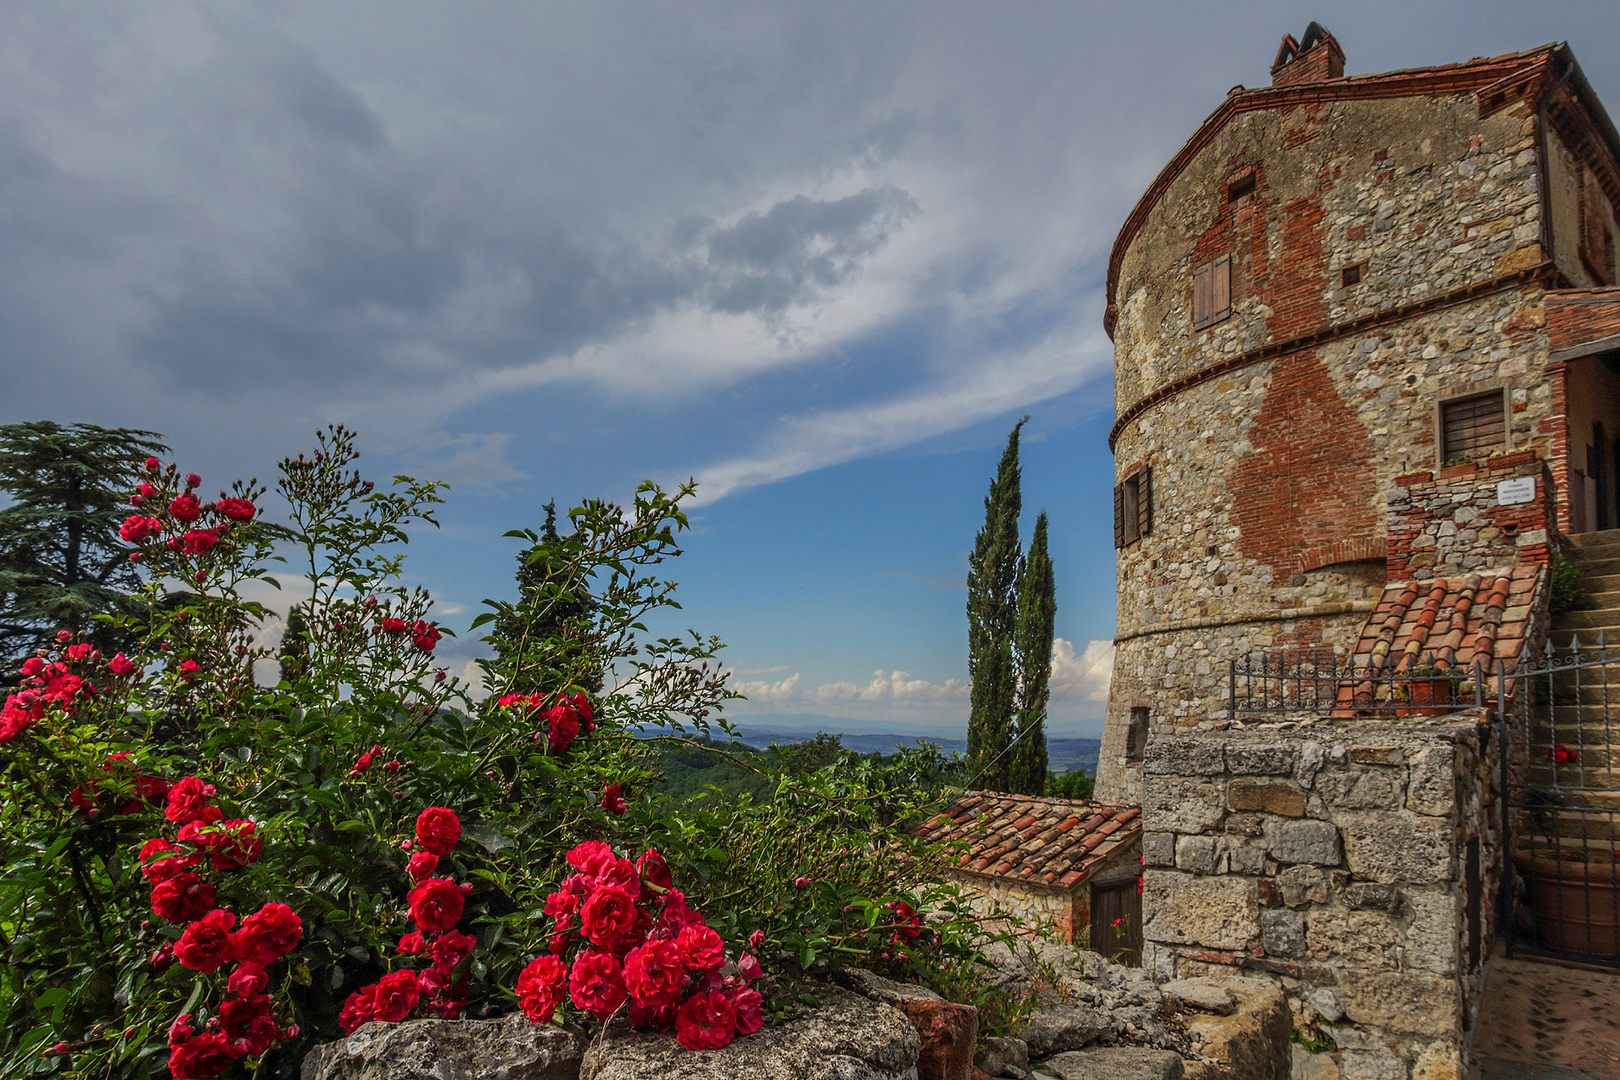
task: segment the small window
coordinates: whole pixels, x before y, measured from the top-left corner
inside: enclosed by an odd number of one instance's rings
[[[1366,264],[1363,262],[1344,267],[1341,272],[1341,278],[1342,286],[1347,288],[1354,286],[1361,282]]]
[[[1145,467],[1114,488],[1114,516],[1116,548],[1124,548],[1152,531],[1152,502],[1151,467]]]
[[[1228,206],[1235,208],[1243,201],[1255,193],[1257,179],[1255,173],[1251,172],[1246,175],[1230,181],[1227,186],[1227,196]]]
[[[1225,256],[1196,270],[1194,274],[1194,311],[1193,328],[1198,331],[1230,317],[1231,311],[1231,256]]]
[[[1127,734],[1126,757],[1127,763],[1139,763],[1143,761],[1149,725],[1150,709],[1146,707],[1132,707],[1130,711],[1130,721]]]
[[[1473,460],[1506,449],[1506,435],[1504,395],[1500,389],[1486,393],[1442,402],[1440,406],[1441,464],[1454,463]]]

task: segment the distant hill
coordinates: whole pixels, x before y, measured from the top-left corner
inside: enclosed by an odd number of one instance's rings
[[[871,733],[840,731],[837,726],[838,718],[809,718],[830,721],[826,724],[803,730],[762,725],[746,721],[736,723],[740,741],[758,749],[764,749],[774,743],[785,744],[811,740],[820,731],[839,734],[843,746],[859,753],[893,753],[896,746],[908,748],[916,745],[918,738],[937,744],[946,752],[966,752],[966,738],[949,738],[917,733]],[[1060,774],[1080,767],[1095,777],[1101,741],[1093,738],[1047,738],[1049,767]],[[807,717],[797,716],[793,720],[803,720]]]

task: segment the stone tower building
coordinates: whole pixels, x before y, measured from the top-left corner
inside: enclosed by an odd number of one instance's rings
[[[1620,137],[1565,44],[1444,66],[1347,77],[1340,43],[1314,23],[1302,41],[1285,38],[1266,88],[1235,87],[1158,175],[1126,220],[1111,253],[1105,326],[1115,342],[1116,421],[1109,440],[1116,458],[1117,650],[1097,787],[1100,799],[1138,803],[1146,742],[1227,712],[1229,660],[1296,647],[1352,650],[1394,568],[1419,581],[1446,567],[1447,525],[1433,545],[1391,553],[1388,510],[1402,484],[1484,467],[1546,473],[1560,531],[1581,532],[1620,524],[1614,481],[1620,469],[1620,309],[1615,244],[1620,187]],[[1506,564],[1546,555],[1547,531],[1508,532],[1499,541]]]

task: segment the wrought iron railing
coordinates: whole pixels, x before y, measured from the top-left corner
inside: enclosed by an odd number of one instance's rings
[[[1248,655],[1230,663],[1228,695],[1231,718],[1274,713],[1329,715],[1388,714],[1432,715],[1490,703],[1496,695],[1483,662],[1465,668],[1443,662],[1427,654],[1411,658],[1404,666],[1341,658],[1333,649],[1321,648]]]

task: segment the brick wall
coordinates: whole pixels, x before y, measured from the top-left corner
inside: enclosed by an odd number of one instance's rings
[[[1430,722],[1333,721],[1192,732],[1156,740],[1148,745],[1144,799],[1144,931],[1148,964],[1164,977],[1233,973],[1271,977],[1284,989],[1298,1021],[1351,1021],[1331,1029],[1340,1050],[1315,1059],[1306,1075],[1327,1080],[1376,1077],[1393,1080],[1463,1074],[1462,1038],[1477,1010],[1494,928],[1499,841],[1490,780],[1497,762],[1487,725],[1467,713]],[[1478,843],[1481,874],[1472,909],[1465,873],[1469,843]],[[1471,949],[1470,925],[1477,927],[1478,952]]]
[[[1550,563],[1555,530],[1553,474],[1532,450],[1495,456],[1481,461],[1398,477],[1389,498],[1387,575],[1389,581],[1419,581],[1517,565]],[[1496,494],[1502,481],[1527,478],[1536,482],[1535,496],[1528,502],[1500,505]]]

